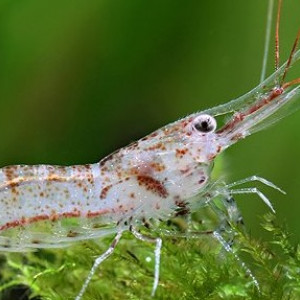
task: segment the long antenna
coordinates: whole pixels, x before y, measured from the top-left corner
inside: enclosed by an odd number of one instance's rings
[[[284,81],[287,73],[287,72],[291,64],[293,57],[298,45],[300,37],[300,29],[299,29],[295,40],[290,54],[288,60],[282,77],[280,83],[281,86]],[[294,80],[289,83],[291,84],[287,85],[286,83],[287,86],[298,83],[299,81],[299,77],[297,82],[296,80],[294,84]]]
[[[276,24],[275,41],[275,71],[277,71],[279,67],[279,30],[280,24],[281,6],[282,0],[278,0],[278,4],[277,15]]]
[[[265,37],[264,52],[262,68],[260,80],[261,83],[265,79],[266,73],[267,63],[269,51],[270,42],[271,30],[272,24],[273,8],[274,4],[274,0],[269,0],[268,5],[267,15],[266,32]]]

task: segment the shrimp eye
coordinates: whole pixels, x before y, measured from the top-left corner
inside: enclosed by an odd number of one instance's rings
[[[196,118],[195,119],[193,124],[195,129],[200,132],[206,133],[211,132],[215,130],[217,126],[216,120],[211,116],[206,114],[202,114],[204,115],[200,115]]]

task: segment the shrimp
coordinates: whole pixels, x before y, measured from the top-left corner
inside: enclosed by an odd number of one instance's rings
[[[162,242],[161,237],[151,237],[140,234],[139,226],[152,224],[152,220],[166,221],[177,214],[179,210],[189,213],[199,210],[203,206],[211,206],[220,218],[220,224],[231,222],[238,223],[241,217],[232,196],[236,194],[257,194],[274,213],[274,209],[268,198],[256,188],[235,188],[247,182],[259,181],[280,191],[278,187],[265,179],[254,176],[230,184],[210,179],[214,161],[221,153],[234,144],[252,134],[274,123],[297,108],[300,94],[300,78],[285,82],[287,70],[300,59],[300,51],[296,51],[300,35],[299,31],[289,59],[268,78],[248,93],[226,104],[195,113],[165,126],[137,141],[114,152],[97,163],[84,165],[64,166],[37,165],[33,166],[19,165],[3,167],[0,171],[0,250],[16,252],[42,248],[64,247],[76,242],[88,239],[95,239],[111,234],[115,236],[108,250],[96,259],[94,264],[76,299],[81,299],[95,271],[103,261],[111,255],[121,238],[124,231],[130,231],[137,239],[155,244],[155,265],[152,295],[154,295],[159,281],[160,253]],[[221,198],[226,208],[225,212],[213,204],[217,197]],[[213,236],[226,246],[220,234],[222,230],[212,229]],[[228,119],[218,125],[216,121],[224,117]],[[71,222],[60,222],[69,218]],[[254,283],[258,285],[251,273]]]

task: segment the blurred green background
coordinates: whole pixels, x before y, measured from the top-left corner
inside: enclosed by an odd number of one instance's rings
[[[259,82],[262,61],[267,5],[267,1],[258,0],[244,1],[230,0],[200,1],[156,0],[152,1],[88,0],[82,1],[48,0],[2,0],[0,4],[0,125],[1,131],[0,162],[1,166],[13,164],[34,164],[43,163],[68,165],[95,162],[112,151],[131,142],[160,127],[187,114],[226,102],[246,92]],[[224,172],[229,182],[253,175],[260,175],[276,183],[287,192],[286,196],[264,187],[260,187],[273,202],[280,220],[287,223],[296,240],[300,239],[300,198],[299,194],[300,170],[299,154],[300,150],[300,111],[269,129],[254,135],[228,149],[224,156]],[[299,25],[300,2],[285,0],[283,4],[281,28],[281,54],[282,60],[287,58]],[[236,196],[248,229],[258,237],[261,233],[259,216],[268,210],[257,196]],[[273,71],[273,52],[271,47],[267,74]],[[294,74],[300,76],[299,64]]]

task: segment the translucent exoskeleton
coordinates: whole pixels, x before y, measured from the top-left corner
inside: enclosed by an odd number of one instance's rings
[[[37,248],[46,248],[63,247],[75,242],[87,239],[95,239],[111,234],[116,234],[108,250],[96,259],[90,273],[76,299],[81,299],[95,271],[104,260],[112,254],[124,231],[130,231],[137,239],[155,244],[155,265],[152,295],[154,295],[159,282],[160,250],[162,246],[162,238],[145,236],[139,232],[139,226],[149,224],[154,220],[166,221],[180,211],[193,212],[204,206],[211,206],[220,217],[220,227],[211,229],[212,235],[224,245],[226,250],[231,251],[222,237],[221,226],[231,222],[239,222],[240,214],[232,197],[236,194],[257,194],[273,212],[274,208],[267,197],[256,188],[239,188],[246,182],[258,181],[280,191],[278,187],[265,179],[254,176],[229,184],[211,179],[213,163],[216,157],[229,147],[245,137],[266,127],[298,108],[300,93],[299,79],[285,83],[285,77],[288,69],[300,59],[300,51],[296,52],[299,33],[288,61],[254,89],[243,96],[228,103],[200,112],[195,113],[162,128],[104,158],[98,163],[65,167],[61,166],[39,165],[34,166],[18,165],[5,167],[0,170],[0,251],[24,251]],[[214,201],[217,197],[222,199],[226,212],[214,205]],[[258,283],[249,270],[245,268],[257,287]],[[71,218],[76,222],[64,223],[60,220]],[[221,120],[221,125],[217,124],[216,117]],[[222,117],[227,120],[222,122]]]

